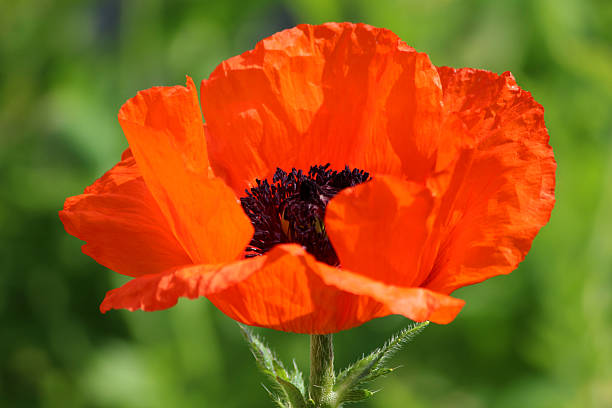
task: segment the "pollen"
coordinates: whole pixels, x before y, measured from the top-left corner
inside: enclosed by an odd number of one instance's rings
[[[256,179],[256,186],[244,191],[247,195],[240,199],[241,205],[253,224],[255,231],[252,239],[246,249],[246,257],[252,257],[264,254],[277,244],[288,243],[296,243],[301,245],[318,260],[334,266],[339,265],[338,257],[330,242],[326,232],[324,221],[326,206],[333,197],[343,189],[357,185],[370,180],[369,173],[359,169],[351,169],[347,166],[342,171],[330,170],[329,164],[312,166],[306,175],[302,170],[293,169],[289,174],[278,167],[271,181]]]

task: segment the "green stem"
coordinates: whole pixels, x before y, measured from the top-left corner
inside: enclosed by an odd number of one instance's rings
[[[333,363],[334,363],[333,342],[331,333],[326,335],[311,335],[310,364],[310,380],[309,389],[310,397],[314,400],[316,408],[337,408],[335,395],[333,389],[335,378]]]

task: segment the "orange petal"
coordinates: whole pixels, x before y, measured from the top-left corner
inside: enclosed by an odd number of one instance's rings
[[[223,178],[239,195],[258,178],[270,177],[277,167],[288,170],[293,167],[307,170],[310,165],[331,163],[332,168],[340,169],[347,165],[382,174],[403,174],[409,178],[422,181],[433,168],[438,141],[442,94],[437,71],[425,54],[415,52],[390,31],[361,24],[329,23],[318,26],[302,25],[276,34],[258,43],[255,49],[223,62],[201,86],[202,107],[205,118],[210,161],[215,173]]]
[[[315,260],[303,247],[293,244],[275,246],[266,256],[267,259],[263,267],[244,280],[222,292],[209,296],[210,300],[222,311],[233,319],[249,325],[272,328],[283,331],[316,334],[331,333],[351,328],[377,317],[390,314],[381,303],[366,296],[356,296],[324,283],[319,270],[328,266]]]
[[[166,220],[145,184],[131,153],[127,150],[124,154],[122,160],[91,186],[85,189],[84,194],[68,198],[59,214],[67,232],[76,237],[87,242],[83,247],[83,252],[101,264],[119,273],[131,276],[137,276],[159,272],[168,268],[191,263],[190,259],[173,235]]]
[[[195,263],[218,263],[236,259],[250,240],[253,230],[249,220],[242,210],[233,192],[219,179],[210,176],[202,119],[197,98],[197,92],[192,80],[188,77],[187,86],[158,87],[140,92],[123,106],[119,113],[119,120],[146,183],[169,223],[173,232]]]
[[[205,296],[230,317],[245,324],[267,327],[287,331],[310,333],[329,333],[349,328],[388,313],[381,304],[367,297],[358,297],[323,283],[316,269],[325,265],[318,262],[301,247],[293,244],[275,246],[267,255],[220,265],[197,265],[174,269],[153,275],[142,276],[132,280],[119,288],[109,291],[101,306],[102,313],[112,309],[144,310],[151,311],[168,308],[176,304],[180,297],[194,298]]]
[[[133,279],[120,287],[109,291],[99,309],[104,313],[112,309],[118,309],[154,311],[166,309],[175,305],[180,297],[192,299],[204,296],[209,296],[219,292],[243,280],[251,274],[262,268],[268,259],[264,256],[225,264],[209,265],[195,265],[171,269],[160,273],[143,276]]]
[[[446,324],[452,322],[464,305],[464,301],[423,288],[413,287],[400,287],[386,284],[380,281],[347,270],[325,266],[319,268],[321,278],[327,284],[335,286],[339,289],[360,296],[366,296],[382,303],[388,310],[388,314],[399,314],[418,322],[429,320],[439,324]]]
[[[373,180],[352,188],[343,190],[331,200],[326,210],[325,225],[330,239],[343,268],[384,283],[406,287],[419,286],[423,279],[420,262],[421,254],[429,232],[427,222],[433,207],[433,200],[429,191],[423,186],[413,182],[408,182],[389,176],[376,176]]]
[[[435,183],[441,202],[434,234],[437,238],[437,249],[426,287],[439,292],[449,293],[460,287],[481,281],[490,277],[511,272],[526,255],[537,232],[548,222],[554,203],[555,172],[556,166],[544,121],[543,108],[535,102],[529,93],[520,89],[509,72],[499,76],[490,72],[468,69],[439,68],[444,90],[444,101],[447,112],[443,127],[456,141],[454,158],[448,159],[447,180]]]

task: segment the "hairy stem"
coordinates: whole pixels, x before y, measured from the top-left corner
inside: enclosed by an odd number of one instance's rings
[[[326,335],[311,335],[310,362],[310,379],[309,390],[310,396],[314,401],[317,408],[336,408],[335,398],[333,387],[335,379],[334,368],[334,358],[332,334]]]

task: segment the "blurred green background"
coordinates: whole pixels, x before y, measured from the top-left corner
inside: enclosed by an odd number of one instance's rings
[[[223,60],[253,47],[260,38],[302,22],[359,21],[391,29],[416,49],[427,52],[436,65],[469,66],[500,72],[511,70],[521,85],[546,107],[546,119],[558,164],[557,204],[550,223],[540,232],[526,261],[513,273],[454,293],[468,303],[452,325],[430,327],[392,360],[403,369],[375,385],[384,390],[361,407],[536,407],[612,407],[612,2],[605,0],[428,1],[390,0],[258,0],[254,1],[114,0],[0,0],[0,407],[271,407],[258,372],[235,324],[205,300],[184,301],[170,310],[153,313],[114,311],[102,316],[97,309],[106,292],[126,279],[102,267],[80,252],[81,242],[65,233],[57,214],[67,196],[78,194],[117,161],[126,144],[115,115],[123,102],[140,90],[156,85],[184,84],[186,73],[199,83]],[[336,335],[337,364],[342,367],[407,324],[404,318],[388,317]],[[307,368],[308,336],[260,330],[286,361],[293,356]]]

